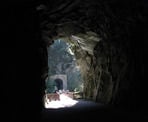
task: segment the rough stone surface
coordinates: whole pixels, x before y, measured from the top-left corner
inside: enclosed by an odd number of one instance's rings
[[[13,2],[6,2],[1,5],[1,18],[0,22],[1,26],[1,39],[3,43],[1,45],[1,70],[2,74],[1,81],[3,83],[1,86],[2,107],[1,109],[6,116],[9,111],[11,115],[7,118],[13,121],[17,120],[22,121],[22,117],[26,122],[38,121],[42,103],[41,99],[44,92],[44,85],[48,70],[47,59],[47,46],[50,46],[56,38],[65,38],[72,46],[73,51],[76,55],[77,61],[81,68],[82,75],[85,82],[84,93],[85,98],[104,103],[116,105],[120,107],[134,109],[142,111],[147,110],[148,106],[147,93],[147,82],[148,78],[146,73],[147,69],[147,46],[148,34],[147,27],[148,4],[147,0],[77,0],[41,0],[34,1],[36,0],[18,2],[16,0]],[[11,101],[13,105],[9,105],[10,97],[12,97]],[[18,115],[21,119],[17,119]],[[19,92],[22,95],[18,95]]]
[[[57,9],[54,8],[53,10],[46,5],[46,9],[42,12],[41,16],[45,16],[48,18],[43,20],[42,25],[43,30],[47,30],[49,39],[50,41],[59,38],[65,38],[65,41],[67,41],[73,45],[72,48],[74,52],[77,59],[77,63],[81,66],[81,71],[83,78],[85,82],[84,87],[84,94],[85,98],[94,100],[99,102],[108,103],[119,105],[125,105],[130,106],[138,103],[133,103],[136,98],[135,96],[137,92],[137,86],[133,84],[139,84],[137,78],[143,79],[142,73],[144,69],[142,65],[143,60],[144,56],[143,52],[143,48],[145,41],[143,37],[145,32],[146,27],[144,26],[146,22],[146,8],[145,1],[138,2],[130,1],[124,1],[118,2],[117,0],[107,1],[95,1],[97,0],[90,1],[87,0],[83,1],[77,1],[73,2],[69,1],[66,1],[61,4],[57,2]]]

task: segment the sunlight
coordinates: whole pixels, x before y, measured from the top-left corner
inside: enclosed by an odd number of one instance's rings
[[[52,101],[48,102],[50,101],[46,102],[45,103],[45,108],[54,108],[55,109],[67,107],[71,107],[78,103],[78,101],[77,100],[73,100],[72,98],[65,96],[67,95],[61,94],[60,95],[60,101]]]

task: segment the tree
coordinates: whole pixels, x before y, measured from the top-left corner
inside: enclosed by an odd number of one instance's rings
[[[56,40],[53,45],[51,45],[48,49],[48,62],[49,72],[49,76],[57,74],[66,74],[68,79],[68,89],[72,91],[76,88],[81,89],[78,87],[82,84],[82,80],[80,72],[76,66],[77,66],[76,64],[75,57],[71,52],[70,54],[69,49],[70,45],[67,43],[61,40]],[[47,88],[51,90],[48,91],[52,91],[53,87],[53,84],[50,80],[48,84],[47,83]]]

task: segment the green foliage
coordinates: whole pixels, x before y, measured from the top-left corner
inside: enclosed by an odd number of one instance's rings
[[[69,48],[71,47],[70,45],[65,42],[60,40],[56,40],[53,45],[51,45],[48,49],[48,62],[49,72],[49,76],[57,74],[66,74],[67,76],[67,86],[70,91],[74,91],[75,88],[79,90],[80,91],[82,91],[81,84],[82,86],[82,81],[83,81],[81,77],[79,69],[76,66],[75,58],[73,54],[72,53]],[[48,81],[47,85],[47,90],[48,92],[52,92],[54,89],[54,81]]]
[[[48,59],[49,73],[50,75],[59,74],[65,74],[65,70],[69,67],[71,66],[69,64],[73,61],[73,57],[68,51],[68,47],[69,45],[63,41],[60,40],[56,40],[53,45],[51,45],[48,49]]]
[[[54,89],[55,87],[55,82],[51,80],[48,80],[46,83],[46,87],[47,93],[52,93],[56,90]]]
[[[69,72],[68,77],[68,87],[70,91],[74,91],[74,89],[77,89],[78,91],[82,91],[81,84],[82,86],[83,81],[81,76],[80,71],[75,68],[73,72]]]

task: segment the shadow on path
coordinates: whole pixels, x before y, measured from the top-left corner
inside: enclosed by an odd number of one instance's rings
[[[42,113],[42,117],[41,122],[58,121],[78,121],[82,120],[89,121],[109,121],[113,120],[114,121],[119,121],[136,120],[142,121],[144,120],[148,120],[146,113],[136,112],[134,112],[118,109],[111,106],[107,106],[100,103],[96,103],[91,101],[82,100],[78,100],[78,103],[75,105],[71,107],[67,107],[58,109],[43,109]]]

